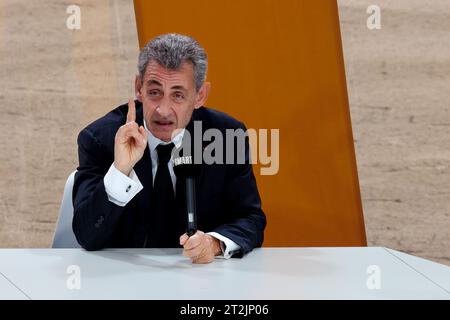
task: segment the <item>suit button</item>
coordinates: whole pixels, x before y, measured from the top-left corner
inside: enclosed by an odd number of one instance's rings
[[[102,224],[104,220],[104,216],[100,216],[96,223],[95,222],[95,227],[98,228],[100,228],[101,223]]]

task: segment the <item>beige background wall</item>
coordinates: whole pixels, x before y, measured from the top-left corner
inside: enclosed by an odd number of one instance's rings
[[[450,265],[450,150],[450,121],[448,92],[450,87],[450,40],[448,36],[450,3],[444,0],[427,4],[420,0],[376,1],[382,7],[382,30],[371,31],[366,28],[366,8],[374,1],[342,0],[339,4],[350,104],[368,241],[369,245],[390,247]],[[45,247],[50,245],[57,216],[65,178],[77,166],[76,137],[80,129],[133,94],[133,85],[138,46],[132,1],[76,1],[81,8],[81,30],[71,31],[66,28],[67,8],[72,2],[46,0],[34,3],[27,1],[0,0],[0,151],[0,247]]]
[[[427,1],[415,0],[375,1],[371,0],[339,1],[348,88],[361,190],[369,245],[380,245],[398,249],[450,265],[450,63],[450,2],[446,0]],[[366,8],[376,2],[382,9],[382,29],[374,31],[367,30],[365,21],[367,17]]]

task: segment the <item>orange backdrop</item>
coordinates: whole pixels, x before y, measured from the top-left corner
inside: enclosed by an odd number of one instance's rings
[[[279,174],[266,176],[260,174],[260,166],[255,164],[254,168],[268,221],[264,246],[357,246],[366,245],[366,241],[347,95],[337,4],[334,0],[311,1],[307,0],[247,0],[243,1],[209,0],[173,0],[168,2],[152,0],[134,0],[140,47],[159,34],[174,32],[189,35],[197,39],[207,52],[209,61],[208,79],[212,84],[211,95],[206,105],[226,112],[244,122],[248,128],[279,128],[280,138]]]

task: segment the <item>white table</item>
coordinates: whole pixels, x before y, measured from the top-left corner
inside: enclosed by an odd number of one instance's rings
[[[29,299],[29,298],[7,278],[2,274],[0,272],[0,300],[10,299],[19,300],[24,300]]]
[[[450,267],[381,247],[340,248],[264,248],[255,250],[242,259],[216,259],[213,263],[205,265],[194,265],[186,258],[181,255],[181,249],[113,249],[94,252],[88,252],[81,249],[0,249],[0,271],[9,281],[0,280],[1,298],[20,299],[25,295],[31,299],[204,299],[365,299],[450,299],[449,285]],[[74,265],[80,269],[80,289],[69,289],[67,283],[72,274],[67,274],[67,268]],[[368,266],[376,265],[379,271],[380,289],[368,288],[367,281],[371,275],[367,274]]]
[[[408,265],[423,276],[429,279],[448,293],[450,293],[450,275],[449,273],[450,267],[442,264],[432,262],[428,260],[410,255],[405,253],[386,248],[386,250],[394,255],[398,258],[403,262]]]

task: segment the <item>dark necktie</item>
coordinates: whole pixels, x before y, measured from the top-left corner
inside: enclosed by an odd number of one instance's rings
[[[161,144],[157,146],[158,162],[157,170],[155,176],[151,200],[151,212],[152,220],[149,235],[148,247],[174,247],[177,240],[174,211],[174,193],[173,186],[168,166],[174,144],[172,143],[165,145]]]

